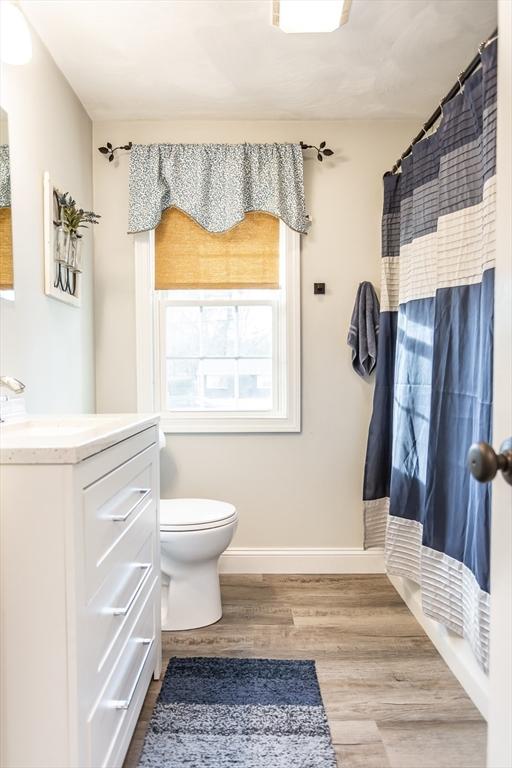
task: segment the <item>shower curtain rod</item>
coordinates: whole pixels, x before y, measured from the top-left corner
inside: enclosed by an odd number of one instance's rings
[[[477,53],[464,71],[459,74],[457,81],[442,100],[437,108],[424,125],[422,129],[412,141],[396,162],[391,171],[387,171],[384,175],[386,176],[395,174],[399,169],[404,158],[410,154],[414,146],[425,137],[427,133],[434,125],[442,114],[442,107],[458,93],[467,79],[471,76],[481,63],[481,54],[485,47],[498,36],[498,31],[496,28],[493,33],[484,41],[480,45]]]

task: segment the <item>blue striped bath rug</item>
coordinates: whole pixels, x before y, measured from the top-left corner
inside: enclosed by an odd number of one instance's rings
[[[191,658],[171,658],[158,699],[149,724],[138,768],[300,768],[336,768],[336,760],[313,661],[195,657]]]

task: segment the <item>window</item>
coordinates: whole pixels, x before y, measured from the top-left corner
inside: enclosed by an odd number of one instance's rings
[[[138,405],[140,411],[160,411],[164,430],[168,432],[261,432],[300,431],[300,287],[299,236],[280,221],[277,226],[275,288],[270,267],[265,266],[264,287],[254,287],[253,277],[249,277],[251,288],[230,287],[216,265],[214,272],[222,287],[208,288],[211,282],[203,263],[195,258],[198,251],[206,261],[214,258],[226,263],[206,245],[199,245],[190,254],[190,237],[186,240],[189,252],[183,262],[188,267],[180,275],[180,254],[173,251],[171,268],[163,267],[159,256],[155,267],[155,242],[162,234],[153,232],[136,234],[137,360]],[[230,260],[228,271],[239,287],[241,277],[255,274],[257,257],[247,270]],[[253,231],[251,250],[257,242],[256,255],[267,247]],[[221,244],[223,236],[206,234]],[[231,259],[233,249],[226,247],[225,252]],[[188,286],[177,289],[176,284]]]
[[[161,358],[165,361],[161,368],[162,379],[163,409],[169,412],[256,411],[272,411],[276,396],[274,385],[278,377],[274,369],[274,329],[278,324],[279,302],[278,291],[206,291],[166,291],[159,297],[162,309],[161,320]]]

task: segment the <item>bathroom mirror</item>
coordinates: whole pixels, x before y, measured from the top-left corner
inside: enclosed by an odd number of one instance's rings
[[[11,184],[10,159],[8,133],[8,117],[6,111],[0,107],[0,299],[14,300],[14,280],[12,234],[11,199]]]

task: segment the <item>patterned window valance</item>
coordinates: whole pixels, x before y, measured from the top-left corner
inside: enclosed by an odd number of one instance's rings
[[[162,211],[171,207],[179,208],[210,232],[225,232],[241,222],[248,211],[262,211],[280,218],[293,230],[303,233],[307,231],[309,224],[305,211],[302,151],[299,144],[165,144],[141,145],[135,144],[132,148],[130,162],[129,234],[157,228]]]
[[[10,174],[9,151],[9,146],[4,144],[0,145],[0,208],[9,207],[11,204]]]

